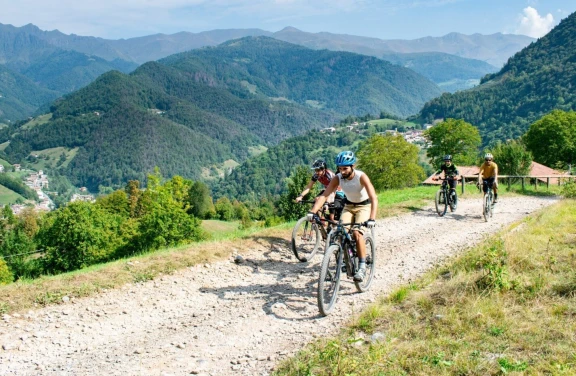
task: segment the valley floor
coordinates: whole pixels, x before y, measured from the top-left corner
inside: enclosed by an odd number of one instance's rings
[[[485,223],[481,215],[480,199],[461,200],[458,211],[440,219],[431,207],[378,221],[376,229],[378,257],[376,275],[371,291],[358,295],[352,282],[344,281],[334,313],[325,319],[319,316],[316,304],[316,288],[321,253],[310,263],[297,263],[290,250],[288,239],[262,237],[259,248],[241,252],[246,262],[236,265],[233,260],[195,266],[149,282],[127,285],[119,289],[18,315],[5,316],[0,325],[0,375],[80,375],[95,374],[118,375],[246,375],[269,374],[279,360],[298,350],[316,337],[336,334],[341,326],[378,296],[414,278],[444,259],[461,251],[534,211],[556,202],[556,197],[503,197],[496,207],[493,221]]]

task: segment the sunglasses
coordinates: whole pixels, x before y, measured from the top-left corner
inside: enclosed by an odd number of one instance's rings
[[[321,168],[319,169],[315,169],[315,172],[320,172],[324,170],[325,169]]]
[[[485,161],[492,161],[492,159],[485,159]]]

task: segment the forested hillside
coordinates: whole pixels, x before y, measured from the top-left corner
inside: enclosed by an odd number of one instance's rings
[[[574,91],[576,84],[576,12],[565,19],[548,34],[518,53],[497,73],[487,76],[477,88],[453,94],[445,94],[427,103],[421,112],[422,117],[429,120],[435,118],[461,118],[477,126],[483,135],[483,140],[485,144],[498,140],[504,140],[521,136],[532,122],[554,109],[570,110],[576,108],[576,95]]]
[[[111,70],[118,70],[127,73],[136,68],[138,64],[121,60],[107,61],[99,57],[73,51],[68,51],[55,47],[41,37],[46,34],[33,25],[28,25],[21,28],[0,24],[0,72],[4,77],[0,78],[0,95],[8,99],[0,100],[0,109],[3,113],[0,118],[13,121],[23,119],[33,114],[38,108],[60,96],[85,86],[102,74]],[[12,77],[6,78],[6,71]],[[30,80],[24,80],[22,76],[26,77]]]
[[[23,75],[11,70],[0,64],[0,123],[30,115],[39,107],[44,104],[57,98],[60,94],[54,91],[40,87],[27,77]]]
[[[359,142],[366,139],[375,133],[389,128],[393,125],[371,125],[361,122],[365,125],[356,126],[356,131],[352,132],[342,124],[336,127],[336,132],[319,132],[315,130],[309,132],[304,135],[288,139],[275,146],[270,148],[265,152],[248,160],[236,168],[222,180],[213,183],[212,187],[215,197],[226,196],[248,201],[270,196],[277,196],[286,190],[285,180],[298,166],[309,165],[317,158],[326,160],[328,167],[335,171],[334,158],[342,148],[356,149]]]
[[[376,58],[356,54],[323,50],[317,51],[265,37],[249,37],[238,40],[227,42],[215,48],[205,48],[171,56],[159,62],[183,70],[196,72],[198,79],[212,85],[223,86],[241,95],[253,94],[263,98],[294,101],[300,104],[332,111],[344,115],[363,115],[367,113],[377,114],[382,110],[395,115],[406,116],[417,112],[425,101],[439,95],[440,89],[430,81],[408,69],[394,65]]]
[[[221,163],[228,159],[245,160],[250,146],[269,145],[312,128],[316,128],[335,120],[329,114],[284,102],[274,102],[236,97],[225,90],[204,85],[195,81],[194,75],[155,63],[148,63],[129,76],[116,72],[109,72],[87,87],[52,105],[53,116],[48,122],[32,128],[13,128],[10,144],[5,151],[13,160],[23,160],[33,151],[61,146],[81,148],[63,172],[74,184],[86,186],[96,192],[100,185],[117,187],[132,179],[145,180],[145,175],[158,165],[167,177],[177,174],[196,179],[200,177],[201,167]]]

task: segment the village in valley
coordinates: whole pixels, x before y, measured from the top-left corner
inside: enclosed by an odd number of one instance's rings
[[[334,133],[338,130],[344,129],[349,132],[362,133],[366,131],[369,126],[375,126],[378,128],[388,128],[381,131],[377,131],[376,134],[389,135],[401,135],[407,142],[425,147],[429,144],[424,136],[424,131],[431,128],[436,124],[442,121],[443,119],[435,120],[433,124],[427,124],[420,125],[410,122],[388,119],[379,119],[362,122],[355,121],[349,124],[339,127],[334,126],[321,129],[320,133]],[[418,130],[417,127],[423,128]]]
[[[58,196],[58,192],[50,190],[50,184],[48,175],[42,170],[36,171],[24,168],[19,164],[15,164],[8,168],[0,164],[0,173],[15,173],[23,179],[24,184],[37,194],[38,201],[28,200],[19,200],[15,203],[10,205],[13,213],[17,215],[29,207],[35,211],[46,212],[56,209],[56,206],[50,196]],[[88,193],[87,188],[83,187],[79,189],[79,193],[72,194],[69,202],[78,201],[86,201],[91,202],[95,201],[94,195]],[[9,168],[13,171],[8,171]]]

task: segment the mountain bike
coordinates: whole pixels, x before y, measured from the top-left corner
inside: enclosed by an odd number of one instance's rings
[[[449,178],[439,178],[439,180],[442,180],[442,187],[436,192],[435,199],[435,204],[436,210],[439,216],[444,216],[447,211],[447,208],[450,207],[451,212],[455,212],[457,205],[457,195],[456,190],[453,190],[454,195],[451,195],[451,190],[448,183]]]
[[[487,191],[483,199],[483,216],[485,221],[488,222],[493,215],[493,201],[494,199],[492,186],[488,184],[487,185]]]
[[[366,225],[366,222],[359,224],[345,223],[333,221],[328,221],[333,224],[333,228],[329,236],[330,242],[325,252],[321,267],[318,285],[317,295],[318,307],[321,315],[326,316],[332,311],[337,300],[342,273],[346,273],[347,278],[353,278],[358,270],[359,264],[356,247],[356,243],[354,239],[351,235],[352,230]],[[354,281],[356,288],[359,292],[364,292],[368,290],[373,280],[376,260],[376,251],[373,230],[363,235],[364,240],[366,244],[366,276],[362,282]],[[347,230],[346,226],[352,226],[351,230]]]
[[[312,221],[307,220],[307,215],[299,219],[293,229],[291,241],[291,247],[294,254],[299,261],[304,262],[310,261],[316,254],[320,247],[321,240],[326,241],[326,240],[331,229],[329,224],[327,229],[324,225],[325,221],[329,220],[329,210],[333,208],[333,204],[326,204],[324,208],[320,209]],[[303,204],[314,204],[316,201],[299,201]]]

